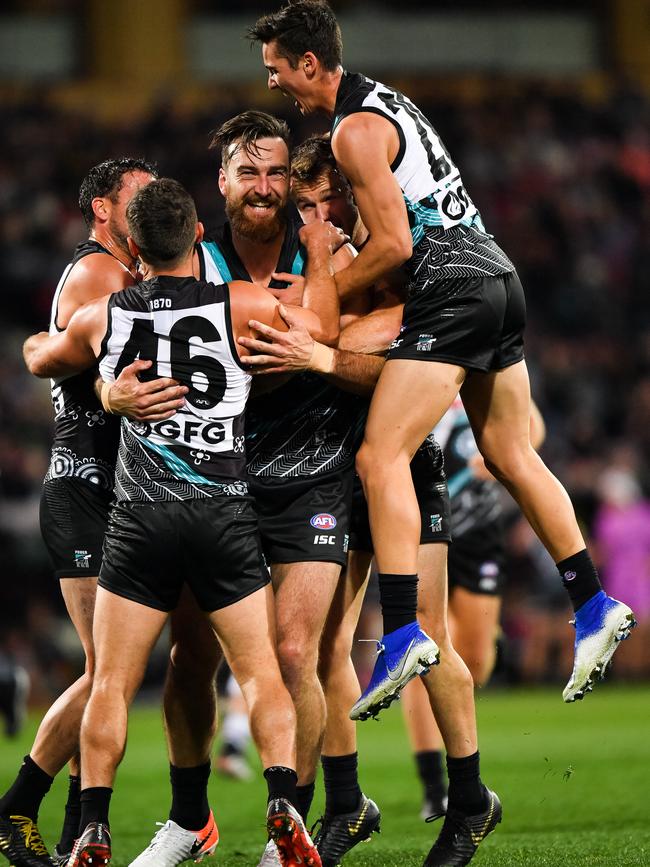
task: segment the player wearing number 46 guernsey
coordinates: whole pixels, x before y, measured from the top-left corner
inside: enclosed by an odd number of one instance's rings
[[[125,745],[128,707],[142,679],[149,654],[186,583],[211,622],[246,699],[269,791],[267,827],[284,864],[320,865],[320,860],[296,807],[296,724],[293,703],[282,681],[275,648],[270,582],[263,560],[254,510],[247,489],[241,425],[251,379],[243,368],[236,338],[251,333],[247,323],[253,318],[265,324],[281,324],[277,300],[257,283],[210,284],[192,277],[192,251],[203,233],[191,198],[175,180],[153,181],[133,198],[127,210],[129,249],[142,260],[145,280],[135,286],[81,308],[62,335],[37,335],[25,342],[26,365],[36,376],[63,375],[89,368],[99,357],[102,376],[110,382],[118,369],[136,355],[151,362],[151,375],[172,374],[188,389],[185,406],[164,422],[144,425],[123,420],[116,478],[116,499],[107,531],[95,613],[96,677],[81,729],[82,789],[81,833],[72,851],[68,867],[103,866],[111,861],[109,806],[114,776]],[[336,304],[335,288],[329,269],[333,228],[323,223],[310,237],[311,280],[318,295]],[[308,329],[321,333],[318,315],[306,309],[294,311]],[[208,849],[213,851],[218,839],[214,825]]]

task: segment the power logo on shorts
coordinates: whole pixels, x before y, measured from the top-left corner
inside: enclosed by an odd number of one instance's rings
[[[318,513],[310,518],[310,523],[316,530],[323,531],[331,531],[337,526],[337,520],[331,513]],[[336,545],[336,535],[332,535],[327,532],[320,532],[315,535],[313,541],[313,545]]]
[[[74,563],[77,568],[90,568],[90,561],[92,554],[90,554],[85,550],[75,550],[74,555]]]

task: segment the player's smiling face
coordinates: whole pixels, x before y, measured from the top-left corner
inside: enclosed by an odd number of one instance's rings
[[[313,78],[308,75],[309,66],[312,55],[307,54],[299,60],[295,69],[287,58],[278,53],[276,40],[262,46],[263,61],[268,73],[268,86],[270,90],[279,89],[284,95],[292,98],[296,106],[303,115],[311,113],[315,109],[314,102],[314,87]]]
[[[292,182],[291,190],[293,199],[304,223],[308,224],[315,221],[329,221],[342,230],[351,237],[358,218],[358,211],[352,197],[351,191],[348,185],[334,169],[328,169],[311,185],[295,181]]]
[[[261,138],[247,149],[237,141],[230,146],[228,162],[219,170],[219,188],[226,201],[226,211],[233,229],[246,237],[263,242],[273,240],[284,226],[284,215],[289,193],[289,153],[285,142],[278,138]]]

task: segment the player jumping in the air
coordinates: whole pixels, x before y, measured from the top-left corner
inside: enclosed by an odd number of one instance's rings
[[[385,633],[371,682],[351,712],[357,717],[386,705],[434,651],[433,643],[417,624],[417,561],[420,521],[409,465],[419,445],[444,414],[460,390],[479,449],[490,471],[506,486],[553,557],[576,610],[575,666],[563,695],[567,702],[583,697],[610,662],[618,641],[627,636],[635,621],[629,607],[606,596],[585,545],[569,497],[532,448],[529,436],[530,388],[523,350],[524,294],[512,263],[486,231],[480,216],[463,185],[460,174],[429,121],[403,93],[343,69],[341,33],[330,6],[321,0],[299,0],[263,17],[251,28],[250,37],[260,42],[269,86],[291,96],[302,113],[322,112],[331,119],[332,147],[339,166],[349,181],[370,238],[357,258],[336,279],[342,298],[364,290],[388,270],[406,263],[410,278],[410,297],[405,307],[401,335],[395,340],[375,392],[357,465],[368,501],[379,576]],[[482,838],[493,829],[500,813],[494,797],[479,784],[477,751],[463,755],[463,778],[474,782],[473,796],[459,809],[450,787],[450,806],[441,835],[429,854],[426,865],[466,864]]]

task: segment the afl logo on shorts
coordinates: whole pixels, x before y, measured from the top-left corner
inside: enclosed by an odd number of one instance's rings
[[[332,515],[328,513],[320,513],[313,516],[310,520],[310,524],[315,528],[321,530],[330,530],[335,528],[337,524],[336,518]]]

